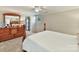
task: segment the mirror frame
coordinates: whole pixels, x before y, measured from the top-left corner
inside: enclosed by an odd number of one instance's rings
[[[21,16],[19,14],[13,13],[5,13],[3,14],[4,24],[5,27],[5,16],[8,16],[6,15],[11,16],[18,16],[19,18],[19,22],[20,24],[20,20]]]

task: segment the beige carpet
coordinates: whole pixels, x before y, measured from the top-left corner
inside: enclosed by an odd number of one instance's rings
[[[22,37],[18,37],[20,38],[17,38],[10,40],[2,42],[0,42],[0,52],[21,52],[22,50]]]

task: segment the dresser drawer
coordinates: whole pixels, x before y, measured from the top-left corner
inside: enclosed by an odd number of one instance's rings
[[[4,33],[8,33],[9,35],[10,31],[9,29],[1,29],[0,32],[0,34]]]
[[[11,34],[8,32],[6,33],[5,31],[4,33],[0,33],[0,36],[6,36]]]
[[[0,41],[8,40],[11,39],[12,36],[10,35],[6,35],[4,36],[0,36]]]

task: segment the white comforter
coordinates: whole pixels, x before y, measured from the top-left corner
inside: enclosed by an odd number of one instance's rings
[[[23,43],[23,49],[30,52],[44,52],[47,51],[45,52],[58,51],[78,51],[77,41],[76,36],[70,35],[65,34],[51,31],[46,31],[42,32],[39,32],[41,33],[34,34],[26,38]]]

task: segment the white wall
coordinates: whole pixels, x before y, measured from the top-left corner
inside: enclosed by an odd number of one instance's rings
[[[61,32],[69,34],[75,34],[79,33],[79,9],[75,10],[67,11],[56,14],[49,14],[45,16],[45,20],[47,23],[47,30],[49,30]]]

